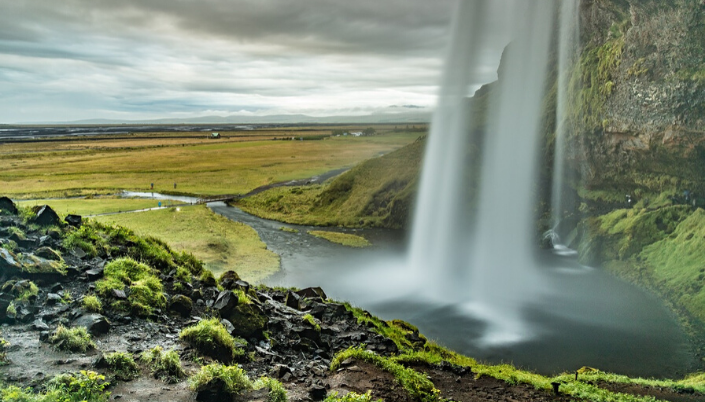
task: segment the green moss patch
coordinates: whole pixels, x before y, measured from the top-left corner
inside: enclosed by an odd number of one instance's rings
[[[224,325],[216,318],[201,320],[198,324],[183,329],[180,333],[180,338],[194,347],[202,354],[227,363],[244,358],[245,354],[244,350],[238,346],[241,342],[236,342],[236,339],[230,335]]]
[[[108,367],[118,380],[128,381],[137,378],[139,375],[139,368],[132,356],[123,352],[114,352],[104,356],[108,364]]]
[[[334,243],[340,244],[345,246],[361,248],[371,246],[371,243],[363,237],[361,236],[344,233],[318,230],[308,231],[308,233],[316,237],[324,239]]]
[[[104,273],[105,278],[96,283],[96,290],[102,298],[113,298],[115,290],[128,292],[127,301],[117,300],[112,306],[127,309],[137,315],[146,316],[150,314],[154,308],[163,308],[166,304],[166,298],[163,292],[162,283],[156,275],[156,271],[146,264],[140,263],[130,258],[121,258],[112,261],[105,266]]]
[[[182,367],[178,353],[174,350],[164,351],[162,347],[158,346],[142,353],[140,360],[149,366],[154,376],[168,383],[175,383],[186,377],[186,374]]]
[[[55,348],[59,350],[74,352],[85,352],[91,349],[95,349],[96,345],[92,340],[90,335],[84,327],[67,328],[60,324],[49,340],[50,343],[54,344]]]
[[[238,365],[230,366],[219,364],[209,364],[211,365],[202,366],[199,372],[192,376],[189,380],[191,389],[197,392],[203,389],[214,381],[221,381],[225,391],[233,395],[236,395],[248,390],[253,389],[253,385],[246,373]]]

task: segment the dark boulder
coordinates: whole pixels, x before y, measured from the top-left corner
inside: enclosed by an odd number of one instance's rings
[[[319,287],[310,287],[294,292],[302,298],[314,299],[319,298],[322,300],[326,300],[327,296],[323,290]]]
[[[82,224],[82,217],[79,215],[69,214],[71,215],[66,216],[65,221],[68,225],[79,228]]]
[[[320,385],[316,384],[310,387],[308,391],[309,397],[314,401],[321,401],[325,399],[327,395],[327,391],[325,387],[325,386]]]
[[[33,222],[41,226],[61,226],[61,220],[54,210],[47,205],[43,205],[38,211]]]
[[[85,327],[88,331],[94,335],[100,335],[108,333],[110,329],[110,324],[105,317],[99,314],[86,314],[81,316],[74,321],[74,326],[80,326]]]
[[[233,399],[233,395],[228,391],[226,383],[221,378],[214,378],[214,379],[205,384],[201,385],[197,390],[196,401],[203,402],[221,402],[230,401]]]
[[[32,324],[32,329],[34,330],[43,331],[47,331],[50,329],[48,325],[40,318],[37,318]]]
[[[16,256],[11,252],[3,248],[0,248],[0,272],[8,272],[19,271],[21,268],[20,264],[18,261]]]
[[[298,310],[300,310],[301,306],[301,296],[300,296],[296,293],[289,291],[288,290],[286,297],[285,304],[289,307]]]
[[[237,273],[233,271],[227,271],[222,274],[219,280],[219,284],[226,290],[232,290],[237,288],[236,283],[241,280],[241,279]]]
[[[170,300],[169,305],[169,311],[175,312],[183,317],[188,317],[192,310],[193,306],[193,302],[189,297],[182,295],[176,295]]]
[[[0,213],[16,215],[18,214],[18,211],[13,201],[7,197],[2,196],[4,197],[0,197]]]
[[[62,298],[59,294],[55,293],[50,293],[47,295],[46,304],[49,305],[54,305],[60,302],[61,302]]]
[[[57,261],[61,261],[61,255],[56,251],[48,247],[40,247],[33,253],[37,256],[43,258],[47,260]]]
[[[90,281],[95,281],[101,279],[104,275],[104,268],[100,267],[96,268],[94,268],[90,269],[85,272],[86,278]]]
[[[238,296],[229,290],[225,290],[219,293],[213,305],[214,309],[220,312],[221,317],[225,317],[229,315],[235,308],[239,304]]]
[[[230,321],[233,325],[235,329],[233,335],[248,339],[252,338],[263,339],[263,331],[266,329],[268,320],[262,310],[257,306],[253,304],[238,304],[228,315],[221,317]]]

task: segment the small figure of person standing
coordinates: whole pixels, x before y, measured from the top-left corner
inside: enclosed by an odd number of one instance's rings
[[[177,183],[175,181],[174,183],[174,189],[178,188],[177,187]]]
[[[151,183],[151,188],[153,191],[154,187],[154,183]]]

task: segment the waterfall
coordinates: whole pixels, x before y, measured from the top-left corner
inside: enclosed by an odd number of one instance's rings
[[[576,63],[575,57],[579,41],[579,25],[578,0],[568,0],[561,3],[558,69],[558,77],[555,146],[553,172],[552,199],[551,201],[552,209],[551,223],[554,247],[558,250],[563,252],[567,250],[564,245],[570,243],[565,228],[559,228],[562,219],[565,214],[576,211],[566,211],[570,203],[565,199],[566,182],[570,182],[572,178],[567,177],[566,164],[566,145],[570,127],[568,119],[569,95],[570,78]]]
[[[535,204],[543,102],[556,17],[573,20],[576,11],[572,0],[559,3],[572,3],[558,14],[559,2],[540,0],[460,1],[454,24],[452,41],[441,85],[437,109],[433,117],[426,150],[410,245],[409,259],[416,275],[423,278],[427,296],[467,306],[467,310],[487,321],[486,342],[508,342],[525,338],[530,331],[521,318],[524,307],[541,292],[541,282],[534,262]],[[501,77],[491,92],[478,172],[471,172],[480,180],[473,219],[463,219],[470,207],[464,196],[467,192],[467,149],[469,130],[472,125],[467,107],[471,86],[477,85],[476,75],[483,62],[484,44],[491,32],[496,37],[497,25],[505,28],[501,33],[511,44],[502,57]]]

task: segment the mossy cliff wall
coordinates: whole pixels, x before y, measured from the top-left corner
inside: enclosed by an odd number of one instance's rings
[[[581,196],[597,201],[615,202],[624,200],[624,194],[645,195],[688,189],[705,196],[705,3],[701,0],[583,0],[580,5],[581,45],[580,61],[572,73],[570,115],[573,167],[579,170],[583,179],[580,189]]]

